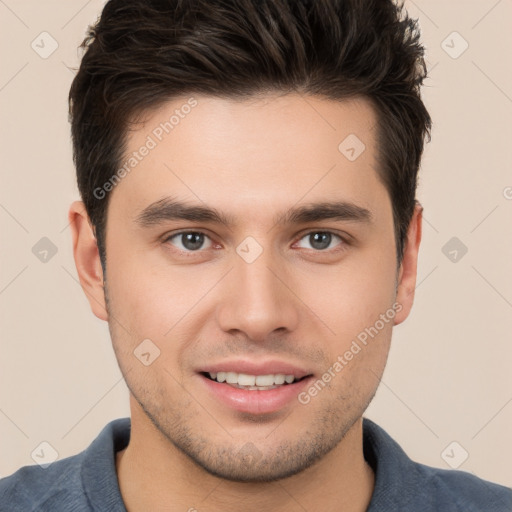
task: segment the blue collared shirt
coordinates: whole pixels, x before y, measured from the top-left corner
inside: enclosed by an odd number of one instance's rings
[[[375,472],[375,487],[367,512],[434,512],[512,512],[512,489],[483,480],[469,473],[461,471],[436,469],[412,461],[395,441],[380,427],[365,417],[363,423],[363,445],[365,458]],[[130,436],[130,418],[121,418],[108,423],[87,449],[78,454],[55,462],[45,468],[38,466],[25,466],[9,476],[0,480],[0,512],[6,512],[100,512],[126,512],[119,489],[115,465],[115,453],[127,447]]]

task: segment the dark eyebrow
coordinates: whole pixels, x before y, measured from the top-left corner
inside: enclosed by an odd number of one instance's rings
[[[336,201],[334,202],[324,202],[307,204],[297,208],[293,208],[275,218],[275,224],[301,224],[326,220],[353,221],[368,223],[372,223],[373,217],[371,211],[367,209],[350,202],[344,201]]]
[[[135,222],[142,227],[148,227],[172,220],[186,220],[194,222],[205,222],[221,224],[227,227],[234,225],[235,218],[221,213],[214,208],[198,205],[192,205],[167,197],[153,203],[142,210],[135,218]],[[353,203],[344,201],[310,203],[299,207],[295,207],[282,214],[278,215],[274,220],[274,224],[301,224],[326,220],[353,221],[371,223],[373,219],[371,211]]]
[[[190,205],[180,201],[176,200],[171,197],[166,197],[149,205],[136,216],[135,222],[142,227],[147,227],[167,221],[172,220],[186,220],[196,222],[206,222],[222,224],[228,227],[232,224],[234,219],[222,214],[213,208],[199,205]]]

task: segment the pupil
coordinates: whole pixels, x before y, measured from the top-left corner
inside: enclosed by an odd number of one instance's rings
[[[327,248],[330,244],[331,240],[331,233],[320,232],[316,233],[310,235],[310,242],[312,246],[317,249],[323,249]]]
[[[185,247],[190,250],[198,249],[202,246],[203,242],[203,233],[187,233],[182,235],[182,242]]]

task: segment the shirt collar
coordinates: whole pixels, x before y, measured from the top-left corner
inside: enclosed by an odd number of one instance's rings
[[[390,509],[397,504],[406,505],[409,500],[422,485],[421,478],[415,466],[402,449],[382,428],[367,418],[363,418],[363,450],[365,459],[373,470],[375,477],[374,490],[367,512],[375,512]],[[112,421],[104,427],[98,436],[85,451],[81,474],[84,491],[93,510],[108,510],[112,512],[126,512],[121,496],[116,469],[116,452],[125,449],[130,439],[131,425],[131,418],[121,418]]]
[[[81,474],[84,492],[93,510],[115,512],[127,512],[122,499],[116,472],[116,452],[122,450],[128,445],[131,431],[131,418],[121,418],[112,421],[106,425],[97,437],[85,451]]]
[[[373,470],[375,475],[374,490],[367,512],[381,512],[385,510],[395,510],[398,505],[402,507],[408,504],[413,496],[417,496],[418,490],[423,488],[424,483],[423,478],[417,470],[417,466],[406,454],[396,441],[391,438],[382,428],[367,418],[363,418],[363,450],[365,459]]]

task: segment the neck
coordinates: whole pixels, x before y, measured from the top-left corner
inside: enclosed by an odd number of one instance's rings
[[[312,510],[358,512],[367,510],[374,487],[374,473],[364,460],[362,438],[362,419],[357,420],[336,448],[315,464],[299,474],[274,482],[254,483],[232,482],[209,474],[174,446],[149,420],[143,412],[132,407],[132,424],[130,442],[126,449],[116,454],[117,475],[124,503],[129,512],[169,510],[170,504],[174,510],[221,512],[239,511],[242,507],[246,512],[260,512],[265,509],[277,512]]]

